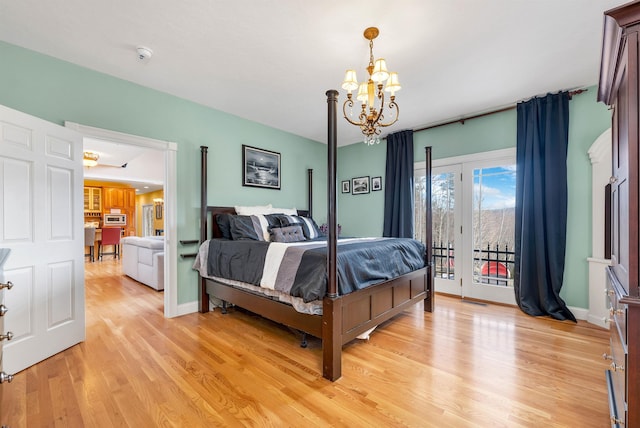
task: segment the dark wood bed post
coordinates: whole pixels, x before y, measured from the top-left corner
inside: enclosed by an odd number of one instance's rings
[[[200,146],[201,152],[201,206],[200,215],[201,219],[200,230],[200,245],[207,239],[207,232],[208,228],[207,221],[207,156],[208,146]],[[206,283],[204,278],[199,277],[199,312],[204,313],[209,311],[209,299],[206,290]]]
[[[427,296],[424,301],[424,311],[433,312],[434,306],[434,271],[432,249],[432,188],[431,184],[432,180],[432,147],[428,145],[425,149],[425,161],[426,165],[425,174],[426,175],[425,204],[426,248],[425,258],[426,268]]]
[[[329,90],[326,92],[328,108],[328,207],[327,267],[328,281],[327,295],[323,299],[322,339],[323,359],[323,376],[329,380],[334,381],[341,377],[341,364],[342,336],[334,332],[341,332],[342,326],[341,316],[342,312],[342,300],[338,298],[337,285],[337,233],[336,198],[336,160],[337,150],[336,111],[338,90]]]
[[[312,198],[313,190],[312,191],[313,184],[313,169],[308,169],[308,192],[307,194],[308,198],[308,202],[307,206],[308,210],[308,216],[309,218],[313,218],[312,211],[313,196]]]

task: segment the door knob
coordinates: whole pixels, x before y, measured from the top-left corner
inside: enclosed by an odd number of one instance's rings
[[[9,290],[13,287],[13,285],[11,281],[7,281],[7,283],[0,283],[0,290],[6,288]]]
[[[0,341],[5,340],[5,339],[9,341],[10,340],[13,338],[13,333],[9,331],[5,334],[0,334]]]
[[[14,376],[9,374],[7,374],[4,372],[0,372],[0,384],[6,382],[10,383],[13,379]]]
[[[0,316],[4,316],[8,310],[6,306],[4,304],[0,304]]]

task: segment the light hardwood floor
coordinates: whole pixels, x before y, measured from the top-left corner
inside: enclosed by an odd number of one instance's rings
[[[0,385],[0,423],[13,427],[144,427],[167,426],[194,427],[214,426],[483,427],[608,427],[608,411],[604,372],[607,365],[600,355],[608,349],[608,332],[582,321],[577,324],[527,317],[516,308],[468,303],[451,297],[437,296],[435,313],[424,313],[420,306],[407,311],[375,330],[368,341],[356,341],[343,348],[343,377],[333,384],[321,377],[321,341],[312,338],[307,349],[299,348],[300,336],[276,324],[241,311],[192,314],[173,319],[163,319],[162,294],[121,275],[118,261],[87,263],[86,281],[87,335],[86,341],[22,372],[9,384]]]

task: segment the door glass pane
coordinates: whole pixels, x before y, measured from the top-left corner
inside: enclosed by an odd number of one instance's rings
[[[433,256],[436,278],[455,279],[454,253],[455,231],[454,217],[455,199],[454,183],[455,177],[454,171],[445,173],[432,175],[432,212]],[[424,173],[415,177],[415,239],[425,242],[426,238],[424,204],[424,200],[426,193],[426,178]]]
[[[514,251],[515,229],[515,199],[516,171],[515,164],[495,167],[474,169],[473,176],[473,225],[472,229],[473,241],[473,279],[475,283],[488,284],[502,286],[513,286]]]

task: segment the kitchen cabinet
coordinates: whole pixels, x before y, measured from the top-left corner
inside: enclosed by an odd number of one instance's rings
[[[102,210],[102,188],[98,187],[84,187],[84,212],[93,212],[100,213]]]
[[[104,187],[104,211],[109,213],[112,208],[127,209],[135,209],[135,189],[131,188],[110,188]]]
[[[114,209],[127,216],[127,221],[126,226],[123,226],[124,232],[124,236],[136,235],[136,229],[135,222],[136,218],[135,205],[135,189],[131,188],[117,188],[103,187],[103,213],[111,213]]]

